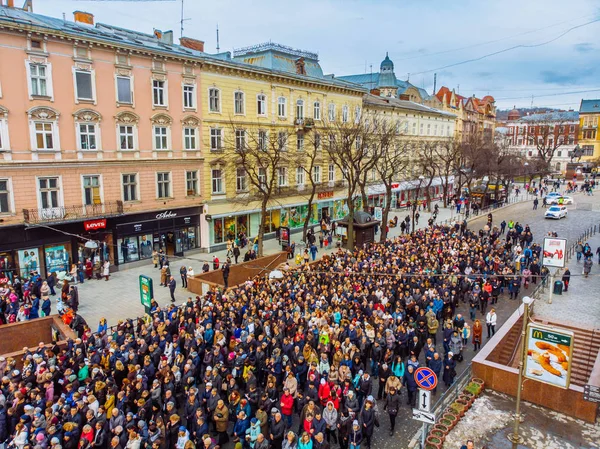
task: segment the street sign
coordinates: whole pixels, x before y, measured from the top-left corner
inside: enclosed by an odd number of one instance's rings
[[[524,373],[525,377],[542,382],[551,384],[558,387],[568,389],[570,381],[572,353],[573,349],[574,333],[571,331],[532,322],[527,327],[527,337],[525,341],[527,348]]]
[[[435,414],[422,411],[417,409],[413,409],[413,416],[412,414],[413,419],[420,421],[426,424],[435,424]]]
[[[419,367],[415,372],[415,381],[419,387],[425,390],[432,390],[436,387],[438,382],[436,374],[430,368],[424,367]]]
[[[153,282],[152,278],[144,275],[140,275],[139,278],[140,300],[142,305],[145,307],[147,312],[150,312],[151,302],[153,298]]]
[[[560,238],[544,238],[543,249],[542,265],[548,267],[565,268],[566,252],[566,248],[567,240]]]
[[[591,385],[590,386],[589,384],[584,386],[584,400],[592,402],[600,403],[600,387]]]
[[[418,408],[420,411],[429,412],[431,411],[431,392],[427,390],[419,389],[418,396]]]

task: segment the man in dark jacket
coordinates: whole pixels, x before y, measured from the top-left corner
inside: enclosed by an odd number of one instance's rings
[[[229,263],[225,262],[222,266],[222,273],[223,277],[224,287],[226,290],[228,287],[228,281],[230,270]]]
[[[387,410],[390,420],[390,436],[392,436],[394,432],[395,428],[396,418],[399,410],[401,398],[397,393],[395,386],[391,386],[389,390],[389,394],[387,395],[386,400],[384,407],[384,410]]]
[[[176,286],[176,282],[173,276],[171,276],[168,284],[170,292],[171,298],[171,302],[175,302],[174,291],[175,293]]]
[[[413,365],[408,365],[407,369],[404,375],[404,385],[406,386],[408,394],[408,399],[407,404],[414,407],[416,403],[417,391],[417,386],[416,381],[414,375],[414,369]]]
[[[95,430],[94,439],[92,445],[93,449],[107,449],[108,441],[108,435],[106,430],[102,422],[98,421],[95,425]]]
[[[270,427],[270,437],[271,445],[272,449],[281,449],[285,431],[286,429],[284,421],[282,420],[282,416],[279,410],[275,409],[276,410],[271,420]]]
[[[429,367],[436,375],[439,380],[441,374],[443,363],[442,359],[440,358],[439,353],[435,352],[432,359],[431,359],[429,363]],[[436,394],[437,386],[433,390],[433,394]]]

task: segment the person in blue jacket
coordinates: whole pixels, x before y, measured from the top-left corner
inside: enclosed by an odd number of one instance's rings
[[[438,352],[434,352],[432,359],[429,362],[429,367],[436,375],[439,380],[442,370],[443,362],[441,358],[440,357]],[[437,390],[437,386],[432,390],[435,395],[437,391]]]
[[[414,407],[416,405],[417,389],[418,389],[414,375],[414,368],[412,365],[408,365],[404,375],[404,382],[403,382],[407,389],[408,395],[408,399],[407,404]]]

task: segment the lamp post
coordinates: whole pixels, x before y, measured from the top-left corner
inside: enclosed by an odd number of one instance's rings
[[[532,297],[526,296],[522,299],[524,305],[523,320],[521,336],[522,351],[519,363],[518,386],[516,401],[516,407],[513,432],[506,437],[512,442],[512,449],[518,449],[518,445],[523,443],[523,439],[519,434],[519,427],[522,417],[520,407],[523,376],[527,354],[527,327],[529,316],[529,309],[530,305],[533,301]]]
[[[420,191],[423,180],[425,179],[423,175],[420,175],[418,179],[419,179],[419,181],[418,188],[416,193],[415,202],[413,203],[412,220],[412,232],[416,231],[415,230],[415,214],[416,212],[419,199]]]

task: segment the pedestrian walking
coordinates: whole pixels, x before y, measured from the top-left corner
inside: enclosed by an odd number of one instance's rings
[[[536,197],[533,202],[533,210],[537,210],[539,202],[538,198]]]
[[[103,276],[105,277],[105,281],[107,281],[109,280],[110,272],[110,262],[107,260],[106,259],[103,265]]]
[[[566,269],[562,277],[562,281],[564,285],[564,292],[567,292],[568,290],[569,285],[570,281],[571,273],[568,267],[566,267]]]
[[[446,386],[446,387],[450,387],[453,383],[457,373],[455,369],[456,367],[456,362],[453,357],[453,353],[449,352],[445,358],[444,363],[443,380]]]
[[[233,254],[235,262],[235,264],[238,264],[238,259],[240,255],[240,249],[238,245],[234,243]]]
[[[228,281],[230,270],[230,268],[229,263],[225,262],[222,266],[221,270],[222,270],[223,279],[225,291],[228,287]]]
[[[586,257],[584,261],[583,268],[583,273],[586,279],[589,275],[591,271],[591,269],[593,265],[592,257]]]
[[[397,394],[397,390],[395,386],[391,386],[389,389],[389,392],[386,397],[384,408],[387,412],[390,420],[390,428],[389,435],[393,436],[395,428],[396,420],[400,405],[401,400],[399,395]]]

